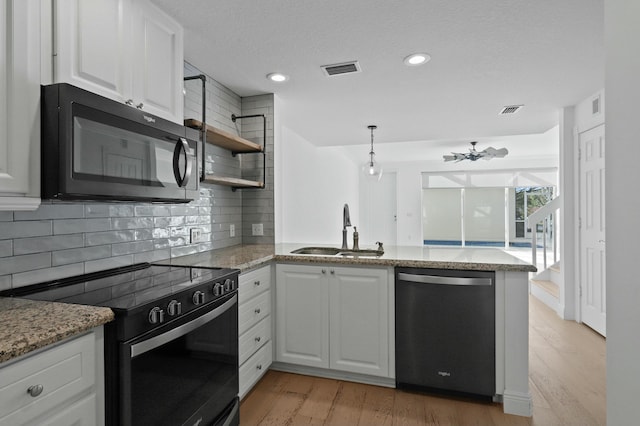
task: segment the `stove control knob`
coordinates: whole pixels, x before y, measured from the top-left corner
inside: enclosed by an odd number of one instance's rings
[[[236,283],[236,281],[232,279],[231,282],[231,290],[235,290],[237,288]]]
[[[170,301],[167,307],[167,311],[168,315],[172,316],[176,316],[182,314],[182,310],[181,303],[174,299]]]
[[[149,313],[148,318],[149,323],[154,324],[163,323],[164,321],[164,311],[158,307],[155,307],[151,309]]]
[[[204,303],[205,301],[205,293],[201,291],[196,291],[193,295],[193,302],[195,305],[199,305]]]
[[[231,291],[232,289],[232,283],[231,279],[226,279],[224,283],[224,288],[225,292]]]
[[[214,296],[221,296],[224,292],[224,288],[222,284],[220,283],[215,283],[215,284],[213,287],[213,292]]]

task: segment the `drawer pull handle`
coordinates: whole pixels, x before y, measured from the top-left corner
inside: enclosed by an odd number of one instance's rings
[[[261,283],[260,280],[258,280],[254,282],[255,287],[256,286],[260,286]]]
[[[259,336],[255,338],[255,342],[260,342],[261,341],[261,337]]]
[[[39,396],[43,391],[43,385],[39,384],[35,385],[33,385],[28,388],[27,391],[27,392],[30,396],[35,397]]]
[[[263,365],[259,364],[256,366],[257,370],[262,370],[262,366]]]
[[[254,314],[260,314],[261,311],[260,308],[256,308],[254,312],[256,313]]]

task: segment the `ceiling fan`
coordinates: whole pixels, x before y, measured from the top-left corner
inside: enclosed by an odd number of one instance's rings
[[[458,153],[452,152],[451,155],[443,155],[444,160],[445,162],[452,161],[459,162],[465,160],[475,161],[481,158],[485,160],[489,160],[493,158],[503,158],[508,154],[508,150],[505,148],[496,149],[492,147],[489,147],[482,151],[477,151],[475,147],[478,142],[474,141],[469,143],[473,146],[469,149],[469,153]]]

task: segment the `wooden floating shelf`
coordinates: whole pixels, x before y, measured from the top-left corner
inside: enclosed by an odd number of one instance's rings
[[[204,182],[212,184],[215,184],[233,187],[236,188],[264,188],[264,183],[259,181],[254,181],[238,178],[234,178],[209,174],[205,176]]]
[[[260,145],[238,136],[212,126],[208,125],[206,127],[207,143],[229,150],[234,153],[256,153],[263,152],[263,147]],[[185,126],[200,130],[202,129],[202,122],[194,119],[188,119],[184,121]]]

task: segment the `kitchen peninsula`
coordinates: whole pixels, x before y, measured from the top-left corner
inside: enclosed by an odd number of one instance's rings
[[[496,400],[502,400],[505,413],[531,417],[532,407],[528,381],[528,273],[537,270],[534,266],[500,250],[492,248],[446,248],[387,246],[382,256],[354,256],[293,254],[293,250],[318,245],[310,244],[283,243],[274,245],[242,245],[175,258],[168,261],[173,265],[209,267],[229,267],[238,268],[244,273],[275,263],[279,267],[283,265],[305,265],[330,268],[376,269],[384,271],[388,280],[389,307],[387,329],[389,338],[385,340],[389,361],[382,373],[375,373],[375,380],[371,380],[371,375],[347,375],[348,379],[367,381],[393,387],[395,375],[394,338],[393,275],[395,267],[424,268],[495,272],[496,384]],[[280,350],[276,349],[274,368],[311,374],[340,376],[330,369],[302,368],[279,356]],[[278,287],[281,283],[276,279],[275,310],[282,308],[282,300],[278,299]],[[276,348],[283,337],[278,335],[278,328],[276,324],[275,333]]]

